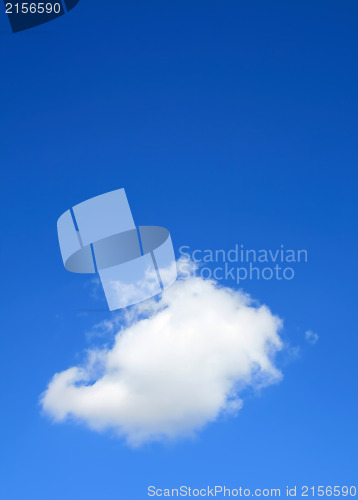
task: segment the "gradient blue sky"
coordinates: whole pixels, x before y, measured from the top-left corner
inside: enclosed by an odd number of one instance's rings
[[[82,0],[74,10],[62,18],[27,32],[11,34],[6,14],[0,15],[1,93],[2,316],[0,358],[1,381],[0,499],[145,499],[148,484],[171,488],[183,484],[199,487],[217,483],[235,487],[283,487],[287,485],[352,484],[357,480],[357,330],[356,323],[357,245],[358,6],[356,2],[219,1],[107,1]],[[57,245],[56,220],[64,210],[94,195],[125,186],[136,223],[168,226],[177,252],[179,247],[230,249],[236,242],[250,248],[304,247],[309,253],[309,263],[298,266],[294,281],[251,281],[243,288],[285,320],[283,336],[293,346],[300,346],[300,356],[284,354],[278,362],[284,373],[284,381],[263,391],[260,397],[249,395],[238,417],[211,424],[194,439],[172,444],[156,444],[133,450],[109,434],[99,435],[73,424],[55,425],[41,415],[38,398],[54,373],[80,362],[90,342],[85,332],[110,315],[100,311],[80,312],[98,304],[90,295],[89,277],[71,275],[64,270]],[[310,346],[303,337],[308,328],[321,336],[316,346]]]

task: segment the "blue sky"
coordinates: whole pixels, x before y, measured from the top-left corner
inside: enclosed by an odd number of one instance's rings
[[[162,487],[216,484],[254,488],[293,485],[352,485],[357,477],[357,339],[356,335],[357,231],[357,89],[358,9],[355,2],[212,2],[99,2],[82,0],[70,14],[32,30],[12,35],[5,13],[0,16],[1,93],[2,291],[0,368],[2,376],[1,399],[0,497],[5,499],[146,498],[147,485]],[[92,297],[89,277],[68,274],[63,268],[56,233],[56,219],[71,206],[93,196],[124,186],[137,224],[169,227],[177,254],[181,244],[192,248],[231,249],[237,242],[249,248],[306,248],[309,255],[308,263],[295,266],[296,276],[292,281],[249,281],[243,289],[284,319],[283,337],[292,348],[277,360],[285,378],[280,383],[263,390],[260,396],[249,394],[237,418],[222,419],[206,427],[196,438],[169,444],[157,443],[133,450],[110,433],[97,434],[73,423],[54,425],[42,414],[38,399],[54,373],[79,363],[92,342],[85,333],[111,315]],[[304,340],[308,328],[318,333],[319,341],[313,347]],[[301,348],[298,357],[291,352],[294,347]]]

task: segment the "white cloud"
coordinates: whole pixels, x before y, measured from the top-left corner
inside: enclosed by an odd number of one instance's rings
[[[305,337],[308,342],[313,345],[314,345],[318,342],[319,338],[319,335],[315,332],[311,330],[307,330],[305,333]]]
[[[115,318],[110,325],[107,320],[104,327],[117,331],[113,348],[91,351],[85,365],[73,367],[54,376],[41,399],[41,404],[45,412],[58,422],[71,418],[83,423],[95,430],[113,429],[133,446],[148,441],[179,437],[192,434],[225,412],[236,412],[242,407],[239,391],[248,386],[258,388],[280,381],[281,374],[274,364],[274,354],[283,347],[278,332],[281,326],[281,320],[272,314],[267,307],[254,305],[250,298],[242,293],[228,288],[218,287],[216,283],[192,276],[186,280],[179,280],[156,301],[152,299],[127,310],[125,314],[125,325]]]

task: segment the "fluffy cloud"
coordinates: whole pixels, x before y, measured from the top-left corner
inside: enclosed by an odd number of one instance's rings
[[[113,348],[91,351],[85,364],[73,367],[55,375],[41,398],[41,403],[45,412],[58,422],[71,418],[84,423],[93,430],[113,429],[133,446],[149,441],[190,435],[226,412],[237,412],[242,405],[239,393],[245,387],[261,387],[280,381],[281,374],[274,364],[274,354],[283,347],[278,332],[282,322],[265,306],[258,306],[244,293],[218,286],[215,282],[192,276],[188,279],[178,281],[157,300],[150,300],[129,309],[122,318],[105,323],[105,327],[116,331]]]

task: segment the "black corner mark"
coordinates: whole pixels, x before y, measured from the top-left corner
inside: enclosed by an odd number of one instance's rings
[[[79,2],[79,0],[64,0],[67,11],[68,11],[75,7]]]
[[[5,10],[8,16],[10,22],[11,28],[14,33],[32,28],[45,23],[62,16],[65,12],[70,10],[78,4],[80,0],[49,0],[45,1],[39,0],[20,1],[14,0],[3,0],[5,6]]]

